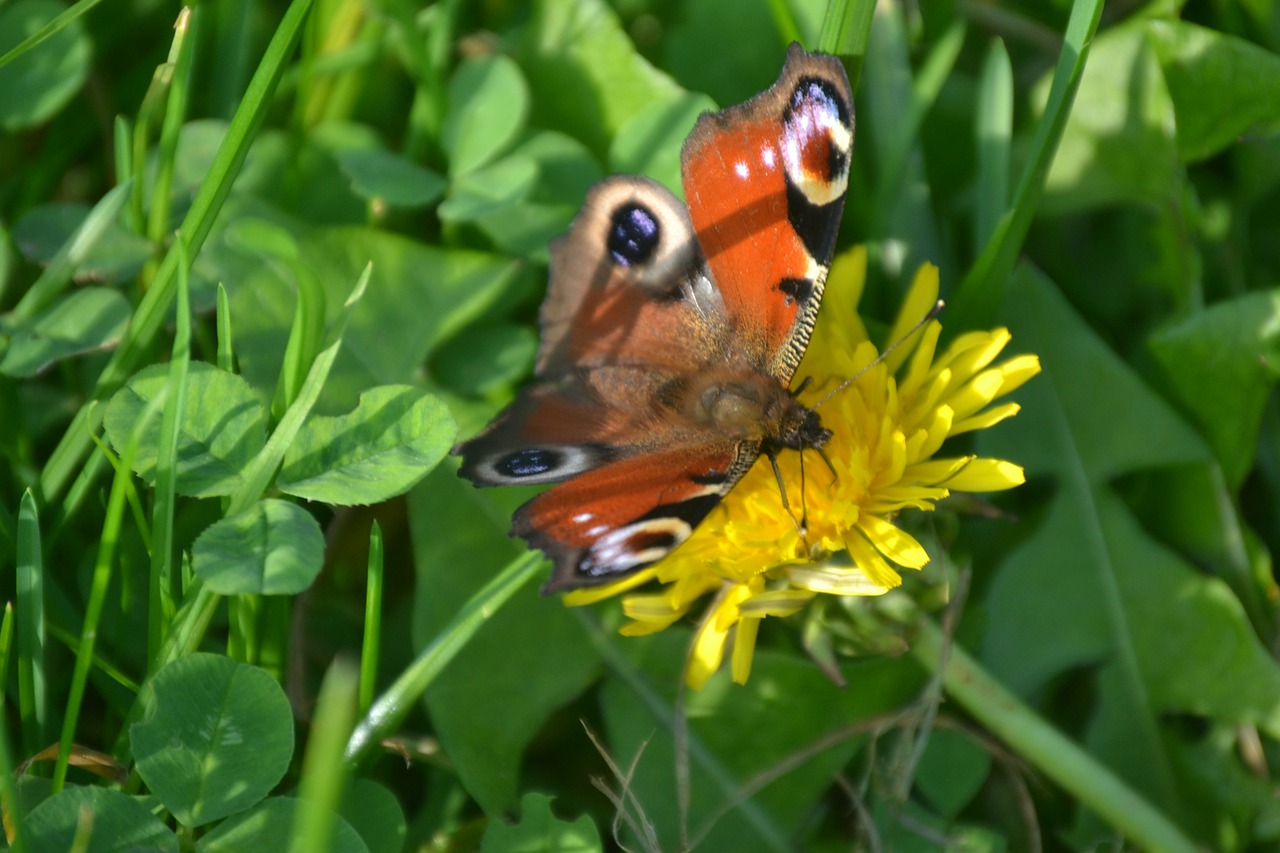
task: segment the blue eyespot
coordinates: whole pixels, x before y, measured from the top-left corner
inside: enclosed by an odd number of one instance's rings
[[[619,206],[613,213],[606,245],[614,262],[621,266],[633,266],[641,264],[650,259],[658,245],[660,233],[658,221],[647,208],[635,203]]]
[[[791,111],[810,110],[825,113],[844,123],[848,122],[847,110],[842,100],[826,81],[812,78],[803,78],[797,84],[792,93],[790,104],[783,121],[789,120]]]
[[[527,448],[515,452],[494,463],[494,469],[504,477],[521,478],[541,475],[560,467],[564,459],[563,454],[555,450],[543,448]]]

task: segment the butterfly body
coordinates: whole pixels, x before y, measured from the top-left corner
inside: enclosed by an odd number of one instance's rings
[[[787,389],[812,332],[842,212],[853,134],[852,102],[848,81],[838,61],[793,47],[777,83],[744,104],[702,116],[681,152],[686,205],[658,183],[642,178],[617,175],[593,186],[567,235],[552,245],[551,283],[541,313],[542,342],[534,368],[539,381],[527,389],[482,433],[454,450],[464,456],[460,474],[480,485],[558,483],[517,510],[512,531],[551,556],[556,568],[545,592],[612,582],[653,563],[680,544],[762,453],[822,447],[831,433]]]

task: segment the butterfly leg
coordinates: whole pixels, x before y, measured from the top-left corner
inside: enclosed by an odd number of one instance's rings
[[[803,537],[805,530],[804,522],[795,516],[790,505],[785,484],[782,473],[778,464],[776,452],[766,450],[765,453],[771,464],[779,490],[783,508],[791,518]]]
[[[777,459],[776,452],[765,451],[765,454],[769,460],[774,472],[779,489],[783,508],[796,526],[797,531],[807,551],[811,550],[807,537],[807,509],[802,507],[802,516],[797,518],[790,505],[785,484]],[[802,453],[801,458],[801,489],[803,502],[804,467]]]
[[[833,478],[831,485],[834,486],[839,483],[839,475],[833,464],[823,448],[814,446],[812,449],[819,455],[831,473]]]

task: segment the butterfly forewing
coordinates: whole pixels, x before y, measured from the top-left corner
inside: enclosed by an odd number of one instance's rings
[[[785,383],[789,382],[802,356],[813,327],[833,253],[847,186],[853,136],[852,95],[844,69],[834,57],[809,54],[793,44],[778,82],[746,103],[701,117],[682,151],[683,182],[691,219],[708,264],[748,352],[759,360],[759,366]]]

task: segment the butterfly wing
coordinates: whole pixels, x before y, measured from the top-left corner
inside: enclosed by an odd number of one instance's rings
[[[682,149],[683,182],[693,227],[738,336],[762,370],[788,384],[803,355],[813,328],[833,254],[848,181],[854,130],[851,88],[842,65],[833,57],[807,53],[792,43],[783,70],[773,86],[742,104],[702,116]]]
[[[460,473],[482,486],[559,482],[599,466],[692,437],[662,419],[663,393],[682,375],[721,358],[731,335],[722,300],[709,279],[683,203],[659,184],[643,178],[617,176],[593,186],[568,235],[553,245],[550,284],[541,313],[542,341],[534,370],[541,381],[524,391],[484,432],[454,450],[465,457]]]
[[[665,188],[644,178],[613,177],[592,188],[568,235],[553,246],[550,286],[541,312],[542,342],[534,368],[540,381],[527,389],[482,433],[454,449],[464,460],[459,473],[481,486],[560,483],[516,511],[512,531],[543,551],[556,563],[549,591],[609,582],[655,561],[684,539],[728,489],[735,459],[748,450],[671,413],[665,397],[682,376],[723,359],[732,334],[722,300],[709,278],[684,205]]]
[[[555,380],[586,366],[642,364],[652,369],[679,372],[712,358],[731,333],[721,297],[706,273],[705,263],[684,204],[662,185],[643,177],[613,176],[593,186],[568,235],[552,245],[550,284],[540,315],[542,342],[535,367],[539,378]]]
[[[601,584],[620,579],[658,561],[688,537],[731,487],[728,477],[736,452],[732,445],[684,447],[677,445],[604,465],[545,492],[523,505],[515,514],[512,531],[549,555],[555,563],[551,580],[542,588],[544,593]]]
[[[662,186],[641,177],[612,177],[593,187],[566,237],[553,244],[550,286],[540,315],[542,342],[534,368],[539,382],[527,389],[480,435],[454,449],[464,460],[459,473],[480,485],[558,483],[516,511],[512,531],[546,553],[556,565],[546,592],[611,582],[658,560],[685,539],[757,457],[761,441],[738,428],[737,438],[716,427],[751,419],[766,397],[781,395],[807,345],[833,249],[847,177],[853,123],[849,85],[838,62],[793,48],[777,84],[748,102],[701,118],[681,153],[688,209]]]

